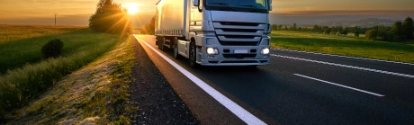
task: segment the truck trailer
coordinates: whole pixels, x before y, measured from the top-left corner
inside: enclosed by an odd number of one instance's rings
[[[201,65],[204,66],[252,66],[265,65],[270,63],[270,39],[271,27],[269,23],[269,13],[272,9],[272,0],[160,0],[156,5],[155,28],[156,44],[160,50],[164,50],[169,49],[174,51],[174,57],[177,58],[183,57],[188,59],[191,66],[196,67]]]

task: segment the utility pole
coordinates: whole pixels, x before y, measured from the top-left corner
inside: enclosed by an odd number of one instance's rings
[[[56,26],[56,21],[57,19],[56,18],[57,14],[55,12],[55,24]]]

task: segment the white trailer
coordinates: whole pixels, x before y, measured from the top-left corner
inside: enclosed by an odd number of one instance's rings
[[[269,35],[271,31],[271,27],[269,23],[269,11],[272,9],[271,4],[271,0],[161,0],[157,3],[155,27],[156,43],[161,51],[169,48],[173,48],[176,59],[181,56],[189,59],[190,65],[194,67],[199,65],[208,66],[250,66],[265,65],[270,63],[269,48],[270,50],[270,39]]]

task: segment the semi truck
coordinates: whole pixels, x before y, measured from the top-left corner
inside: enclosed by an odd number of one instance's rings
[[[271,26],[269,23],[269,13],[272,9],[272,0],[161,0],[156,3],[155,28],[156,44],[160,50],[173,50],[174,58],[187,58],[192,67],[205,66],[253,66],[266,65],[270,63],[270,40]]]

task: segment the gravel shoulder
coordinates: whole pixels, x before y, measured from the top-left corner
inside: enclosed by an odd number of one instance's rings
[[[134,42],[135,50],[135,63],[132,74],[135,79],[135,83],[131,84],[131,94],[130,99],[135,102],[139,106],[138,115],[137,119],[132,119],[132,124],[200,124],[196,118],[192,114],[185,104],[178,95],[177,95],[163,75],[158,69],[148,56],[146,52],[138,42]]]

